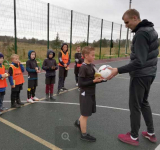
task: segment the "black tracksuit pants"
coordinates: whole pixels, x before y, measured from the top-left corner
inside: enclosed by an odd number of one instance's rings
[[[17,103],[20,102],[20,90],[18,91],[12,91],[11,94],[11,105],[14,105],[16,101]]]
[[[154,133],[153,121],[151,109],[148,100],[148,98],[151,85],[154,80],[155,77],[153,76],[149,76],[145,77],[135,77],[130,79],[129,97],[129,105],[130,113],[131,129],[131,133],[132,137],[136,138],[138,137],[138,133],[140,128],[141,114],[141,112],[143,116],[147,127],[147,131],[150,133]]]

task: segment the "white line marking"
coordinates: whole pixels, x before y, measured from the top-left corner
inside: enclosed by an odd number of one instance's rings
[[[152,82],[155,83],[160,84],[160,82]]]
[[[45,103],[54,104],[61,104],[74,105],[81,105],[79,103],[75,103],[65,102],[51,102],[47,101],[49,102],[43,101],[38,101],[35,103],[43,103],[47,104]],[[97,107],[101,108],[105,108],[117,110],[129,111],[129,109],[122,108],[112,107],[108,106],[96,105]],[[160,116],[160,114],[155,113],[151,113],[155,116]],[[3,101],[6,102],[11,102],[9,101]],[[23,101],[22,100],[22,102],[23,102]]]
[[[158,145],[155,150],[160,150],[160,145]]]
[[[114,77],[117,78],[129,80],[130,78],[123,77],[118,75],[119,76]],[[160,84],[160,82],[152,82],[155,83]]]

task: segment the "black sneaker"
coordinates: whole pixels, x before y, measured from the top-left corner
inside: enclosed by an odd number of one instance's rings
[[[46,96],[45,100],[48,101],[49,101],[49,94],[46,94]]]
[[[19,105],[24,105],[24,103],[20,102],[16,103]]]
[[[61,88],[65,91],[68,91],[68,89],[64,87]]]
[[[81,132],[80,123],[77,119],[74,124],[75,128],[76,126]]]
[[[50,96],[50,100],[55,101],[56,99],[52,96]]]
[[[24,105],[24,103],[22,103],[20,99],[17,99],[16,101],[18,105]]]
[[[11,105],[11,108],[20,108],[21,106],[15,103],[16,104]]]
[[[90,142],[95,142],[96,140],[96,138],[92,136],[91,136],[88,134],[84,136],[81,134],[81,138],[79,139]]]

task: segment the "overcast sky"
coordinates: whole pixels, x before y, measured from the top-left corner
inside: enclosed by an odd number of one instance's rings
[[[121,19],[123,14],[129,7],[129,0],[43,0],[43,1],[59,6],[69,9],[70,9],[86,14],[90,15],[107,20],[119,23],[123,23]],[[155,24],[155,26],[160,28],[160,0],[132,0],[132,8],[133,8],[137,9],[140,13],[141,17],[141,19],[147,19],[151,21]]]
[[[60,39],[64,40],[65,42],[69,42],[70,36],[70,10],[72,10],[81,13],[73,13],[73,33],[72,31],[73,38],[73,42],[82,41],[87,39],[87,29],[88,15],[92,15],[90,22],[90,33],[89,38],[90,42],[100,39],[101,19],[107,20],[103,24],[103,34],[102,38],[111,39],[111,22],[118,23],[119,25],[114,24],[113,35],[113,39],[118,39],[119,37],[120,24],[123,24],[122,31],[122,39],[126,39],[126,29],[122,20],[122,16],[125,11],[129,8],[129,0],[16,0],[16,4],[17,10],[16,12],[17,16],[17,36],[20,38],[26,37],[27,38],[47,39],[47,3],[50,3],[50,40],[55,39],[57,33],[59,33]],[[142,20],[147,19],[155,24],[155,28],[158,32],[160,38],[160,0],[132,0],[132,8],[137,9],[140,13]],[[13,0],[0,0],[0,35],[14,36],[14,21]],[[60,6],[61,8],[55,6]],[[100,19],[93,18],[95,17]]]

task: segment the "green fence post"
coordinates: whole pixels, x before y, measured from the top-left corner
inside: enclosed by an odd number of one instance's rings
[[[112,27],[111,32],[111,36],[110,49],[110,54],[111,56],[111,51],[113,43],[112,43],[113,31],[113,25],[114,23],[112,21]],[[111,58],[111,57],[110,56],[110,58]]]
[[[102,38],[103,26],[103,18],[101,21],[101,30],[100,43],[100,48],[99,59],[101,59],[101,50]]]
[[[71,21],[70,34],[70,53],[69,57],[71,60],[71,55],[72,43],[72,27],[73,15],[73,10],[71,10]]]
[[[49,7],[50,9],[50,4],[48,3],[47,18],[47,49],[49,49],[49,9],[50,11]]]
[[[16,0],[14,0],[14,29],[15,39],[15,43],[14,48],[15,50],[15,54],[17,54],[17,32],[16,19]]]
[[[89,39],[89,33],[90,21],[90,15],[88,15],[88,23],[87,36],[87,45],[88,47]]]
[[[122,25],[121,23],[120,28],[120,34],[119,41],[119,45],[118,56],[119,58],[120,52],[120,47],[121,37]]]

